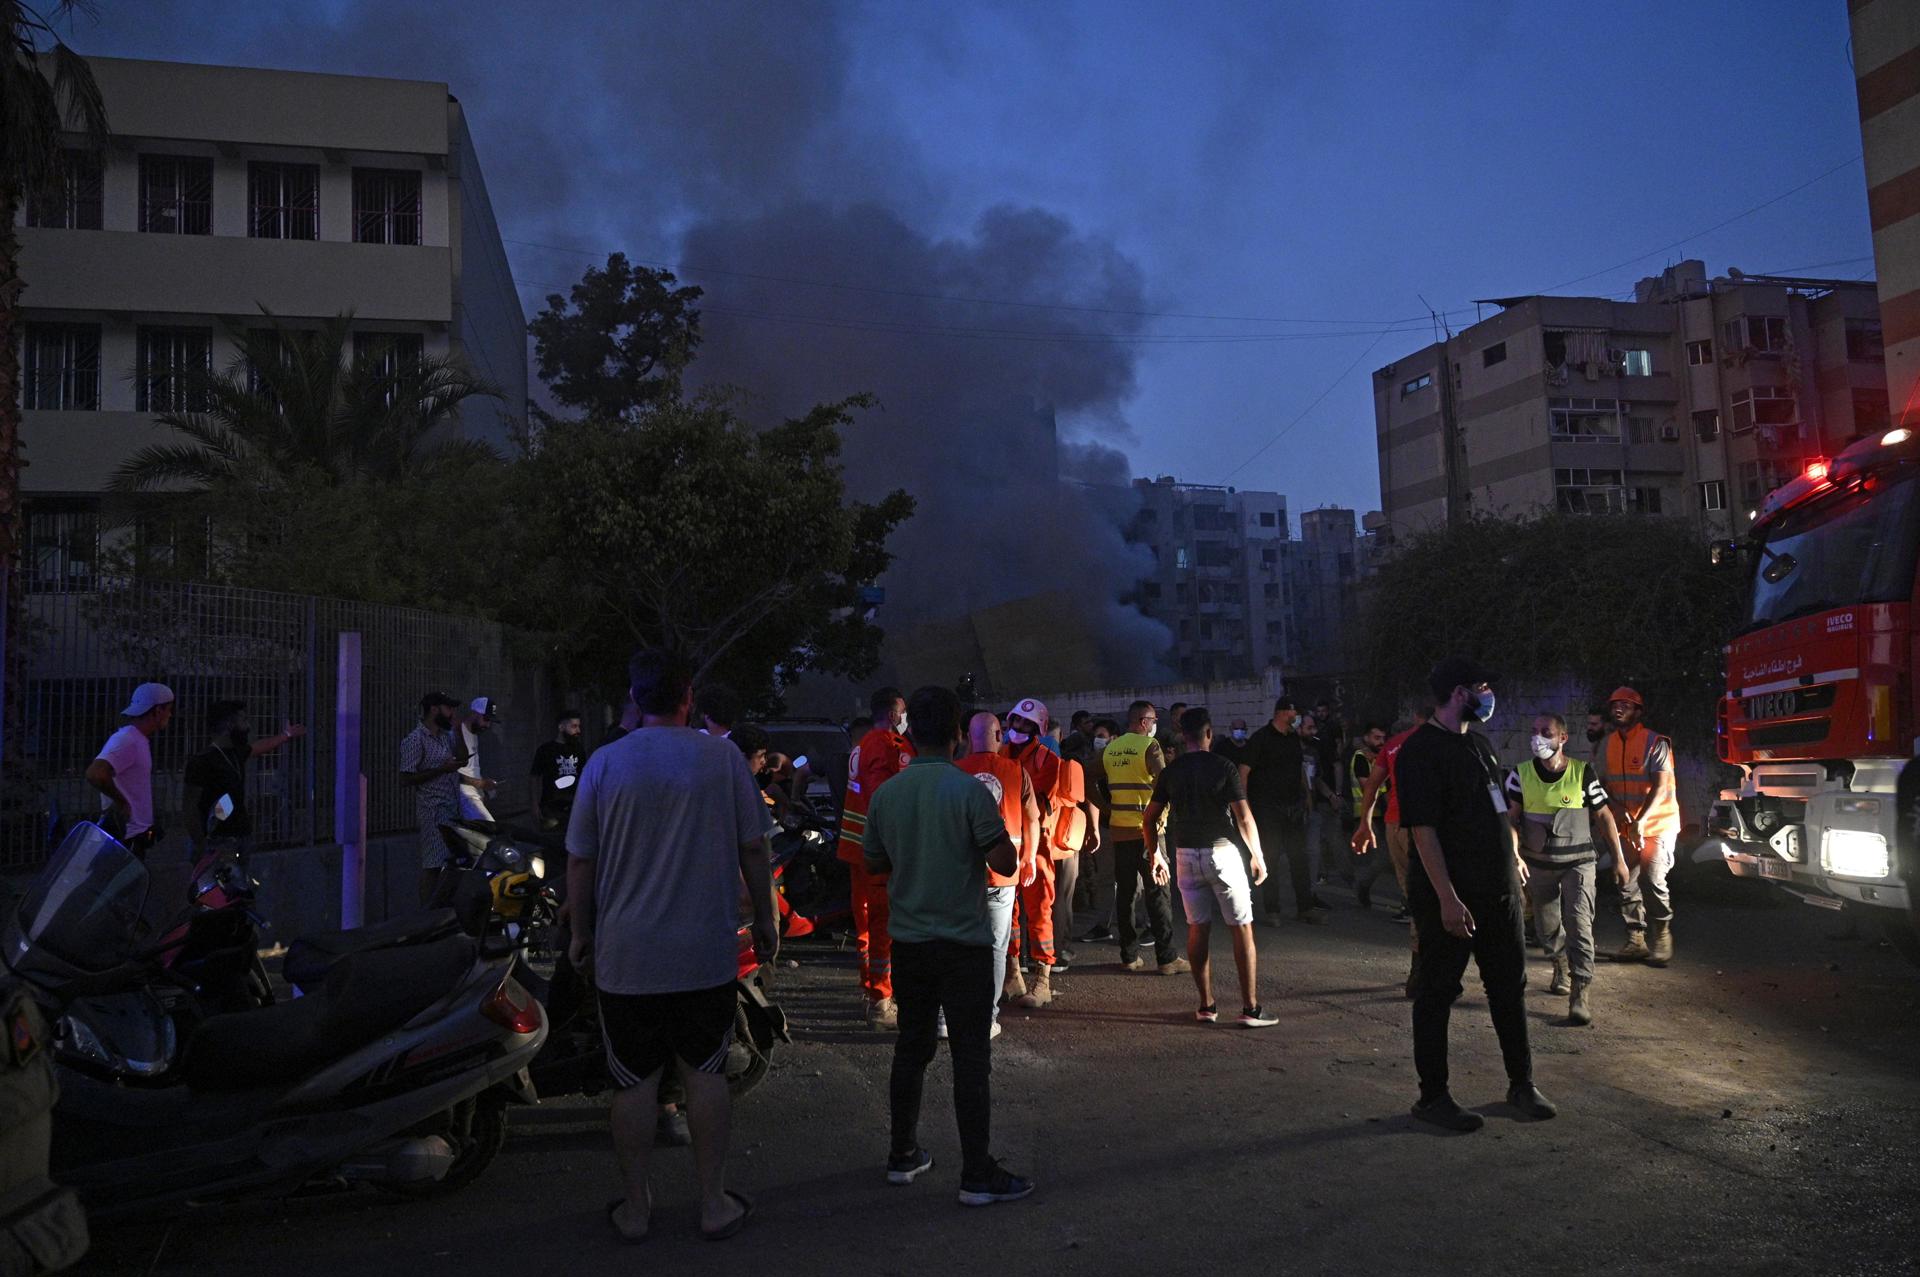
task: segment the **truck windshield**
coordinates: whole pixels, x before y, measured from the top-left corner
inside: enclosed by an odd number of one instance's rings
[[[1861,603],[1906,601],[1911,597],[1920,538],[1920,470],[1904,467],[1869,488],[1857,488],[1791,511],[1766,533],[1763,553],[1755,564],[1748,630],[1803,615]]]

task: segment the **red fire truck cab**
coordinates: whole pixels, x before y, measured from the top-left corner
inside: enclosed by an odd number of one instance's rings
[[[1920,731],[1920,684],[1915,677],[1920,615],[1920,430],[1896,428],[1856,442],[1831,460],[1821,459],[1767,497],[1745,541],[1718,544],[1715,557],[1750,572],[1751,591],[1745,625],[1725,648],[1726,686],[1717,722],[1719,757],[1741,771],[1738,787],[1724,791],[1711,814],[1708,833],[1733,874],[1770,880],[1815,905],[1861,910],[1914,953],[1920,886],[1910,821],[1902,818],[1900,779]]]

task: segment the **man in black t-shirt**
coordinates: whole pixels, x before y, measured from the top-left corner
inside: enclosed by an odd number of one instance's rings
[[[1235,1023],[1244,1028],[1268,1027],[1278,1022],[1258,1005],[1250,886],[1235,836],[1245,840],[1251,856],[1252,882],[1259,885],[1267,876],[1259,835],[1237,766],[1211,751],[1213,736],[1209,711],[1199,706],[1182,712],[1179,725],[1185,749],[1158,774],[1143,825],[1147,854],[1157,857],[1161,814],[1170,808],[1168,837],[1176,850],[1177,879],[1189,924],[1188,955],[1200,1002],[1196,1021],[1216,1023],[1219,1015],[1210,990],[1210,924],[1216,911],[1232,932],[1243,1010]]]
[[[1290,697],[1277,700],[1272,721],[1253,733],[1238,753],[1239,769],[1253,815],[1265,846],[1278,849],[1285,856],[1294,893],[1296,916],[1303,923],[1322,924],[1327,906],[1313,892],[1306,846],[1307,790],[1304,742],[1295,729],[1297,709]],[[1277,921],[1281,906],[1278,880],[1269,876],[1263,888],[1263,905],[1268,921]]]
[[[574,789],[587,756],[582,737],[582,720],[578,711],[564,708],[557,717],[555,738],[542,743],[535,751],[530,771],[533,790],[533,801],[544,830],[563,829],[573,807]]]
[[[1494,708],[1493,675],[1469,658],[1453,657],[1441,662],[1429,676],[1437,707],[1434,717],[1407,740],[1393,764],[1402,824],[1410,833],[1417,854],[1409,864],[1409,896],[1420,945],[1413,1013],[1414,1058],[1421,1091],[1413,1116],[1448,1130],[1467,1132],[1479,1129],[1484,1119],[1456,1104],[1448,1088],[1448,1023],[1469,957],[1479,969],[1509,1080],[1508,1102],[1529,1119],[1553,1118],[1555,1110],[1534,1085],[1524,999],[1526,976],[1520,887],[1525,875],[1503,792],[1503,771],[1489,743],[1467,725],[1490,720]]]
[[[188,758],[182,775],[188,838],[196,856],[204,851],[209,838],[227,839],[244,857],[253,836],[253,823],[246,793],[249,765],[253,759],[268,754],[305,735],[306,727],[288,722],[278,735],[254,740],[251,735],[251,724],[246,703],[238,700],[221,700],[211,705],[206,721],[211,734],[210,747]],[[223,821],[211,822],[213,808],[222,795],[230,797],[234,809]]]

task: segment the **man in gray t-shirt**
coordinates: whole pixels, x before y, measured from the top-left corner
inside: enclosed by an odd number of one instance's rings
[[[646,1179],[663,1068],[677,1060],[701,1181],[701,1227],[709,1238],[732,1236],[753,1210],[749,1200],[723,1186],[730,1104],[725,1074],[734,1023],[738,923],[743,880],[752,905],[754,949],[763,964],[777,953],[778,934],[767,842],[765,804],[740,751],[729,741],[687,728],[692,702],[691,668],[674,657],[645,651],[634,655],[629,672],[640,728],[595,752],[582,770],[567,832],[570,960],[596,987],[610,1070],[618,1087],[611,1123],[628,1191],[608,1212],[614,1229],[631,1241],[647,1234],[651,1201]]]

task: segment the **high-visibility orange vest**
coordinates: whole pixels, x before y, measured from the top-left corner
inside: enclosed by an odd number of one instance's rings
[[[1085,773],[1080,764],[1065,758],[1035,741],[1029,743],[1017,753],[1008,751],[1028,773],[1042,810],[1042,840],[1053,860],[1060,860],[1077,854],[1086,832],[1085,812],[1078,805],[1085,802]]]
[[[1023,870],[1028,853],[1024,845],[1025,808],[1023,799],[1026,775],[1019,763],[1003,755],[987,753],[974,753],[956,761],[956,766],[978,778],[995,800],[1010,838],[1021,856]],[[1015,885],[1017,878],[1000,875],[988,866],[989,885],[996,887]]]
[[[864,864],[863,845],[867,814],[873,794],[882,783],[904,769],[914,756],[914,747],[908,738],[883,728],[873,727],[852,753],[849,762],[849,775],[837,849],[838,859],[851,864]]]
[[[1677,786],[1656,804],[1653,799],[1656,789],[1655,776],[1646,770],[1647,759],[1657,743],[1666,740],[1643,725],[1637,724],[1626,733],[1609,732],[1605,742],[1603,776],[1608,793],[1621,803],[1644,837],[1680,832],[1681,817],[1677,801]],[[1678,766],[1668,741],[1670,766]]]

